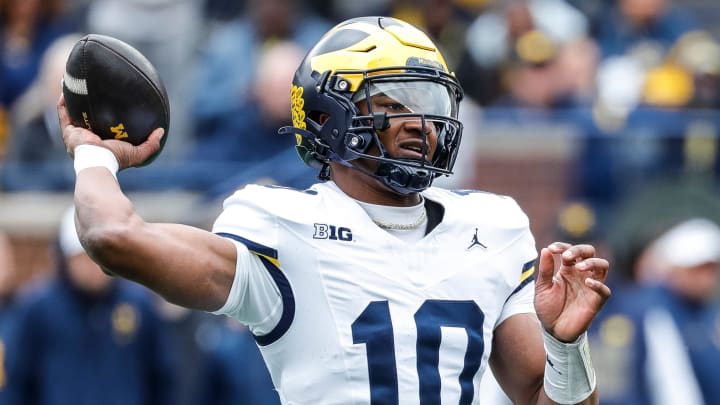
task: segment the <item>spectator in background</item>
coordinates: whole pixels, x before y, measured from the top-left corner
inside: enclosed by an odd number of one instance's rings
[[[9,151],[0,174],[0,188],[9,191],[27,190],[64,191],[71,190],[74,177],[71,164],[67,162],[65,148],[62,142],[60,129],[56,116],[56,104],[61,92],[60,83],[64,74],[67,57],[76,42],[81,38],[81,34],[68,34],[57,39],[51,44],[43,55],[38,76],[28,90],[19,98],[13,111],[13,125],[14,130],[10,145]]]
[[[603,59],[613,56],[626,54],[634,48],[643,43],[650,43],[666,51],[685,33],[698,28],[698,21],[686,7],[674,5],[672,0],[619,0],[609,5],[606,12],[602,13],[599,21],[595,21],[593,35],[599,43]]]
[[[291,122],[290,95],[287,83],[292,81],[295,69],[304,56],[304,50],[296,43],[289,41],[280,41],[270,44],[260,51],[250,84],[251,88],[240,107],[217,117],[211,129],[199,131],[196,135],[195,144],[191,152],[191,160],[196,161],[239,163],[258,163],[284,150],[292,148],[297,142],[292,135],[279,135],[276,129]]]
[[[196,0],[95,0],[88,6],[87,19],[88,32],[113,36],[130,44],[144,54],[157,69],[166,87],[170,103],[170,130],[174,141],[167,143],[162,155],[158,157],[158,162],[169,162],[176,161],[186,154],[192,137],[193,124],[189,111],[189,104],[195,90],[189,77],[197,55],[197,48],[203,40],[206,28],[203,16],[203,2]]]
[[[77,30],[79,19],[75,19],[66,11],[64,0],[0,0],[0,160],[4,156],[7,143],[11,135],[8,112],[16,100],[35,79],[39,68],[40,60],[47,47],[57,38],[65,33]]]
[[[21,95],[32,82],[37,74],[41,58],[45,50],[55,39],[77,27],[76,22],[65,20],[65,4],[63,0],[1,0],[0,5],[0,25],[2,32],[0,43],[2,51],[0,55],[0,104],[7,108]]]
[[[146,290],[128,282],[112,278],[103,273],[84,251],[77,237],[74,222],[74,210],[70,209],[63,217],[58,238],[58,269],[56,277],[40,288],[33,291],[18,304],[17,332],[9,340],[7,350],[7,386],[0,396],[2,405],[25,404],[93,404],[154,405],[174,404],[172,377],[174,370],[169,348],[162,327],[152,307],[152,295]]]
[[[315,177],[313,171],[296,159],[291,159],[295,153],[296,138],[291,134],[279,134],[277,129],[292,122],[289,86],[297,67],[300,63],[306,51],[298,44],[292,41],[282,40],[266,45],[257,57],[257,66],[252,69],[253,75],[250,92],[237,108],[216,117],[213,125],[197,134],[196,144],[191,151],[190,160],[200,165],[225,165],[225,170],[214,171],[224,177],[229,172],[237,172],[238,174],[210,189],[210,194],[218,196],[228,193],[246,183],[260,181],[301,188],[308,186],[313,182]]]
[[[208,348],[206,366],[202,374],[199,394],[196,405],[212,404],[217,405],[280,405],[279,395],[275,390],[269,373],[253,337],[247,328],[235,320],[225,318],[215,332],[216,337]]]
[[[13,332],[15,326],[14,317],[15,312],[13,305],[14,299],[18,285],[18,278],[13,248],[8,236],[3,232],[0,231],[0,401],[2,401],[3,393],[7,383],[6,361],[7,351],[7,339]]]
[[[700,28],[694,16],[687,8],[673,6],[672,0],[620,0],[608,6],[607,12],[597,14],[592,34],[599,46],[601,60],[598,69],[598,92],[595,104],[594,125],[602,132],[618,132],[626,127],[631,114],[643,105],[678,108],[686,105],[692,91],[685,72],[672,66],[662,66],[670,51],[684,35]],[[660,81],[662,92],[657,92]],[[672,83],[667,82],[669,76]]]
[[[716,404],[720,400],[716,392],[720,382],[712,368],[720,359],[720,332],[717,327],[720,316],[717,292],[720,257],[720,231],[717,226],[720,216],[720,200],[716,194],[697,184],[673,181],[642,188],[619,206],[617,216],[610,220],[604,218],[606,233],[601,236],[608,241],[615,266],[618,270],[609,281],[613,289],[613,301],[593,323],[589,332],[591,349],[595,354],[594,363],[598,370],[598,384],[603,393],[603,405]]]
[[[512,0],[506,2],[502,2],[479,15],[468,28],[464,43],[465,51],[457,70],[458,76],[465,88],[467,94],[482,105],[492,105],[506,94],[507,87],[514,79],[505,77],[506,68],[527,66],[542,67],[553,65],[547,63],[555,58],[563,47],[576,41],[582,41],[587,38],[588,22],[582,13],[562,0]],[[585,42],[587,46],[592,46],[591,42]],[[559,78],[553,78],[552,83],[556,82]],[[581,49],[572,47],[573,51]]]
[[[390,3],[391,10],[387,14],[408,22],[419,27],[428,34],[443,52],[449,67],[454,70],[458,67],[461,55],[464,49],[464,43],[467,27],[474,17],[466,13],[456,0],[425,0],[419,1],[395,0]]]
[[[521,36],[516,43],[516,52],[506,63],[501,72],[502,78],[501,86],[503,93],[491,105],[496,107],[544,110],[549,114],[558,113],[554,118],[560,120],[575,108],[589,107],[594,86],[594,76],[597,63],[597,51],[594,43],[587,38],[580,38],[564,45],[555,43],[550,37],[540,30],[532,30]]]
[[[596,364],[599,371],[598,381],[604,393],[603,403],[608,405],[641,404],[662,405],[679,404],[690,405],[717,404],[720,399],[720,380],[715,369],[720,359],[720,332],[717,326],[720,319],[720,310],[717,293],[720,276],[720,229],[716,223],[706,218],[691,218],[674,225],[645,247],[634,262],[632,269],[636,284],[614,289],[616,301],[591,329],[591,347],[601,353]]]
[[[665,54],[653,47],[644,46],[633,49],[629,54],[606,59],[598,71],[598,92],[593,108],[581,125],[584,133],[577,156],[578,169],[573,192],[577,198],[588,200],[603,217],[612,212],[616,204],[639,187],[664,178],[690,175],[710,178],[720,173],[720,162],[717,155],[720,120],[713,108],[720,103],[717,84],[720,76],[720,45],[708,32],[692,31],[685,34]]]
[[[333,14],[336,20],[340,21],[360,16],[381,15],[384,13],[388,12],[388,7],[392,2],[392,0],[372,0],[358,1],[336,0],[330,0],[332,5]]]
[[[190,80],[195,86],[192,112],[196,127],[211,130],[229,114],[233,114],[243,108],[253,90],[253,81],[256,77],[255,69],[263,49],[274,41],[283,40],[292,40],[306,51],[330,28],[330,24],[323,19],[303,12],[298,0],[248,0],[245,12],[241,17],[222,23],[210,31],[207,42],[202,45],[199,56],[196,79]]]
[[[720,403],[720,378],[717,373],[717,366],[720,362],[720,301],[717,293],[720,282],[720,227],[714,222],[706,218],[692,218],[674,226],[663,234],[644,251],[637,263],[637,276],[640,283],[650,285],[649,298],[650,308],[644,318],[645,337],[648,356],[646,367],[651,395],[654,404],[689,404],[697,397],[697,403],[714,404]]]
[[[170,337],[172,349],[177,356],[175,380],[176,392],[174,405],[219,405],[218,403],[210,401],[205,391],[206,381],[209,376],[210,350],[220,338],[220,325],[223,320],[218,317],[205,312],[192,310],[172,304],[158,297],[154,303],[163,322],[163,327]],[[246,359],[233,365],[242,369],[253,367]],[[241,405],[242,401],[235,404]],[[260,364],[264,369],[264,364]]]
[[[667,53],[663,66],[673,70],[676,75],[668,77],[671,81],[664,86],[655,86],[656,90],[665,90],[661,93],[647,91],[646,99],[661,107],[679,108],[715,109],[720,107],[720,44],[709,31],[695,30],[683,34]],[[677,97],[677,86],[681,86],[685,83],[690,90],[681,93],[681,97]],[[646,87],[652,87],[655,81],[651,71],[646,82]],[[662,97],[667,93],[669,97]]]

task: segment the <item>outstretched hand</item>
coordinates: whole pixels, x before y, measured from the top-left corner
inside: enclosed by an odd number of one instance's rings
[[[128,142],[112,139],[104,140],[92,132],[86,129],[72,125],[70,117],[66,107],[65,101],[62,95],[57,103],[57,109],[60,127],[62,130],[63,141],[70,156],[74,158],[74,151],[77,146],[84,144],[100,146],[104,147],[112,151],[119,163],[119,169],[140,166],[159,150],[161,146],[160,141],[165,131],[161,128],[154,130],[146,141],[139,145],[135,146]]]
[[[588,329],[592,321],[611,294],[609,287],[604,284],[609,268],[608,260],[595,257],[595,248],[590,245],[571,245],[566,243],[556,242],[541,250],[535,292],[535,309],[542,326],[559,341],[569,342],[573,341]],[[560,266],[555,266],[557,260]]]

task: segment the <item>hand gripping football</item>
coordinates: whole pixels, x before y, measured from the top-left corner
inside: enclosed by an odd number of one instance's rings
[[[68,58],[63,83],[63,92],[67,109],[73,124],[89,129],[103,139],[117,139],[137,145],[145,141],[153,130],[160,127],[164,128],[165,132],[161,142],[161,150],[167,138],[169,125],[169,102],[166,90],[156,69],[145,56],[128,44],[112,37],[94,34],[89,34],[76,43]]]

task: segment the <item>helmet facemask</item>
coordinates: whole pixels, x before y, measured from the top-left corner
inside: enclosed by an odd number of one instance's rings
[[[342,145],[336,144],[330,159],[359,169],[378,179],[397,192],[405,194],[421,191],[429,187],[435,177],[451,174],[462,134],[462,125],[457,119],[459,101],[462,96],[459,86],[451,76],[430,68],[414,68],[410,71],[405,67],[363,72],[364,80],[355,93],[343,93],[330,90],[328,94],[334,98],[343,98],[339,102],[350,108],[352,112],[344,132]],[[419,142],[411,145],[417,156],[412,157],[392,156],[381,140],[380,133],[402,121],[413,121],[419,128]],[[378,162],[373,172],[353,161],[360,158]],[[335,88],[345,74],[357,74],[358,72],[338,71],[328,83],[336,83],[330,88]],[[428,141],[428,135],[435,133],[437,140],[432,157]],[[362,111],[359,107],[360,103],[368,106]]]

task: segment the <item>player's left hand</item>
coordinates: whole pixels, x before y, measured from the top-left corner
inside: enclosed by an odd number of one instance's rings
[[[535,307],[537,315],[543,327],[559,341],[572,342],[588,329],[592,321],[611,294],[609,287],[604,284],[609,268],[608,260],[595,257],[595,248],[591,245],[571,245],[567,243],[556,242],[541,250],[535,290]],[[557,260],[560,266],[555,266]]]

